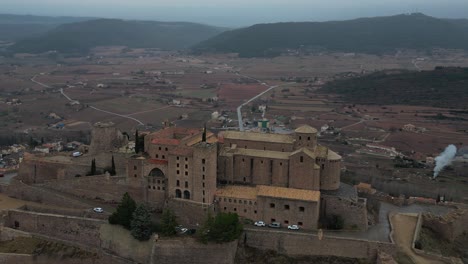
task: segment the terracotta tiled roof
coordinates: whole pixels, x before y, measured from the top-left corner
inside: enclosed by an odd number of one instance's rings
[[[216,193],[216,196],[221,197],[225,197],[243,199],[255,200],[257,196],[257,191],[256,187],[238,186],[232,185],[221,188],[219,188]]]
[[[320,191],[316,191],[299,189],[279,187],[272,186],[258,185],[257,188],[257,195],[260,196],[279,198],[286,199],[307,201],[318,202],[320,198]]]
[[[193,153],[193,149],[192,148],[182,147],[178,147],[168,152],[172,155],[185,156],[189,156]]]
[[[240,155],[254,157],[259,157],[275,159],[281,159],[285,160],[289,159],[289,152],[281,152],[275,151],[261,150],[251,149],[235,148],[237,149],[233,149],[226,151],[235,155]]]
[[[299,200],[313,202],[318,202],[320,198],[320,192],[316,191],[297,189],[271,186],[259,185],[255,187],[243,186],[230,185],[222,188],[219,188],[216,193],[216,197],[224,197],[242,199],[246,199],[255,200],[259,196],[278,198],[280,199]]]
[[[294,138],[292,136],[288,135],[268,133],[249,132],[229,131],[225,131],[222,136],[223,136],[225,141],[227,139],[236,140],[259,141],[265,142],[278,143],[292,143],[294,142]]]
[[[317,133],[317,129],[314,128],[310,126],[306,125],[303,125],[299,127],[294,131],[297,133]]]
[[[168,138],[156,138],[151,141],[152,144],[165,145],[179,145],[180,141],[176,139]]]
[[[328,160],[341,160],[342,158],[341,156],[334,152],[330,150],[328,150]]]

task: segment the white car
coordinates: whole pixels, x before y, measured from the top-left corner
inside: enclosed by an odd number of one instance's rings
[[[99,213],[103,213],[104,211],[102,208],[98,207],[94,208],[93,207],[93,211]]]
[[[299,230],[299,226],[297,225],[288,225],[288,229],[291,230]]]
[[[253,224],[256,226],[260,227],[264,227],[267,225],[262,221],[257,221]]]

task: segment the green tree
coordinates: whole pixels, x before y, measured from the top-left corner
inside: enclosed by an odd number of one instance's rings
[[[127,192],[123,195],[123,197],[116,210],[109,218],[108,220],[110,224],[115,224],[122,225],[124,228],[129,229],[131,228],[131,223],[133,216],[133,214],[136,208],[136,203],[130,196]]]
[[[333,230],[340,230],[344,228],[344,218],[339,215],[334,215],[334,214],[327,217],[327,228]]]
[[[214,218],[209,215],[203,227],[198,236],[201,241],[205,243],[208,241],[210,241],[218,243],[229,242],[239,238],[240,234],[242,233],[243,227],[236,213],[219,213]]]
[[[164,236],[174,236],[176,233],[176,228],[178,224],[174,212],[169,209],[165,209],[163,212],[161,222],[161,234]]]
[[[136,130],[135,135],[135,153],[139,153],[140,151],[140,144],[139,139],[140,141],[138,130]]]
[[[150,239],[152,232],[153,226],[151,220],[151,214],[149,209],[146,205],[142,204],[140,204],[136,209],[133,214],[133,218],[130,225],[131,225],[131,233],[133,237],[141,241],[145,241],[149,239]]]

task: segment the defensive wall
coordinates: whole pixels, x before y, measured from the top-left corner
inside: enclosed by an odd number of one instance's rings
[[[113,156],[116,169],[117,175],[126,175],[126,165],[129,154],[121,153],[116,153],[104,152],[94,155],[85,155],[77,158],[61,155],[25,155],[25,157],[19,168],[17,178],[29,184],[42,183],[53,180],[62,180],[75,178],[77,175],[84,176],[91,170],[91,161],[95,158],[96,164],[97,171],[101,171],[112,166],[112,156]]]
[[[23,200],[46,204],[67,207],[72,207],[76,209],[82,209],[89,208],[89,205],[85,203],[67,198],[58,194],[52,193],[39,187],[28,185],[19,180],[13,179],[9,185],[0,185],[0,192],[4,193],[9,196],[15,198]]]
[[[468,231],[468,210],[464,209],[457,209],[443,216],[436,216],[429,213],[422,214],[422,225],[432,230],[442,238],[448,241],[452,242],[459,236]]]
[[[200,225],[206,221],[207,216],[210,211],[213,216],[214,214],[214,206],[208,205],[202,205],[204,204],[186,200],[173,198],[167,201],[167,207],[173,211],[177,217],[177,221],[181,224],[188,225],[195,225],[199,224]]]
[[[151,240],[144,242],[139,242],[131,237],[130,233],[121,227],[110,225],[103,221],[94,219],[61,215],[40,213],[30,211],[14,210],[3,211],[2,219],[5,227],[0,230],[1,237],[7,240],[19,236],[37,236],[42,238],[68,242],[70,244],[95,252],[103,251],[120,257],[110,261],[111,255],[106,255],[94,260],[85,260],[76,263],[71,260],[56,263],[68,263],[72,264],[79,263],[91,263],[95,264],[114,263],[120,264],[127,263],[152,263],[156,264],[189,263],[224,264],[233,264],[237,248],[237,241],[224,244],[202,244],[189,237],[183,238]],[[18,263],[16,261],[25,261],[23,263],[54,263],[54,259],[40,258],[33,257],[30,255],[0,254],[0,260],[10,261],[5,263]]]
[[[127,184],[127,178],[124,176],[114,176],[99,175],[95,176],[89,176],[77,177],[70,179],[58,181],[50,181],[42,184],[47,188],[89,199],[95,199],[110,203],[119,202],[125,192],[128,192],[136,201],[141,202],[145,200],[144,193],[141,187],[138,187]]]
[[[288,232],[280,231],[269,231],[246,228],[243,237],[240,238],[240,241],[247,246],[262,250],[272,250],[290,256],[331,256],[357,258],[364,258],[375,262],[378,252],[382,251],[390,255],[395,255],[397,248],[395,244],[383,242],[365,240],[323,235],[321,241],[318,235],[307,233],[296,233],[292,234]]]
[[[457,263],[461,264],[464,263],[460,260],[462,259],[447,257],[445,257],[439,254],[437,254],[416,248],[415,246],[420,237],[421,230],[424,225],[424,217],[422,213],[418,214],[418,218],[412,241],[411,249],[417,254],[428,259],[437,260],[443,263],[452,264],[457,264]],[[431,227],[431,229],[434,228],[438,228],[436,227]]]

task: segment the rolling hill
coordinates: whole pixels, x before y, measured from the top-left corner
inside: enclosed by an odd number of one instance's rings
[[[10,47],[10,51],[16,52],[33,53],[39,53],[54,50],[67,53],[72,52],[77,52],[81,53],[89,51],[92,48],[98,46],[127,46],[133,48],[159,48],[168,50],[183,49],[214,36],[222,31],[223,29],[199,24],[182,22],[131,21],[115,19],[98,19],[83,22],[64,24],[36,38],[25,39],[16,43]]]
[[[373,73],[362,77],[338,80],[328,83],[319,91],[323,93],[332,93],[340,95],[346,101],[358,104],[374,104],[387,105],[391,104],[418,105],[449,108],[457,108],[468,109],[468,68],[446,67],[436,67],[436,70],[417,72],[404,70],[398,71],[386,71]]]
[[[0,14],[0,41],[15,41],[26,38],[36,37],[47,32],[48,31],[55,28],[59,25],[66,23],[70,23],[84,21],[92,19],[93,18],[79,17],[52,17],[42,16],[22,15]]]
[[[250,27],[224,32],[193,47],[196,52],[219,52],[238,53],[242,57],[276,56],[286,49],[314,49],[349,52],[371,53],[376,54],[392,52],[398,49],[411,49],[424,50],[437,47],[442,48],[468,49],[468,20],[462,19],[440,19],[417,13],[408,15],[400,15],[385,17],[363,18],[345,21],[315,22],[298,22],[259,24]]]

